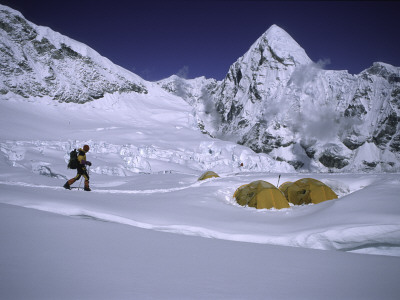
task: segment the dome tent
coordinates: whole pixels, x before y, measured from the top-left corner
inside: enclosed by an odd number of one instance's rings
[[[290,208],[289,204],[287,200],[284,196],[282,192],[273,185],[267,182],[262,180],[258,180],[242,186],[237,189],[234,194],[234,197],[238,203],[243,206],[247,206],[254,207],[258,209],[267,209],[274,208],[278,209],[285,208]]]
[[[208,179],[214,177],[219,177],[219,175],[212,171],[207,171],[201,175],[198,179],[199,180],[203,180]]]
[[[282,183],[279,187],[279,189],[284,195],[287,200],[288,198],[288,191],[289,187],[294,183],[290,181],[289,181]]]
[[[297,205],[314,203],[315,204],[320,203],[324,201],[339,198],[328,186],[321,182],[315,179],[309,178],[304,178],[295,182],[287,188],[287,200],[291,203]]]

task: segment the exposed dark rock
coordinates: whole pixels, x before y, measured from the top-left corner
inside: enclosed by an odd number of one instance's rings
[[[363,163],[363,164],[372,169],[376,167],[377,166],[379,162],[376,161],[372,162],[368,162],[364,160]]]
[[[365,141],[361,141],[347,137],[342,141],[343,143],[348,149],[353,150],[357,149],[365,143]]]
[[[367,112],[365,108],[362,104],[352,105],[354,104],[349,104],[349,105],[345,111],[344,112],[344,116],[347,117],[361,116],[366,114]]]
[[[296,170],[301,169],[304,165],[304,163],[300,161],[296,161],[295,160],[291,161],[288,161],[289,164],[293,166]]]
[[[392,139],[391,144],[390,142],[390,147],[393,152],[395,152],[399,153],[400,151],[400,133],[397,133]]]
[[[395,135],[397,130],[397,126],[399,122],[399,118],[395,112],[392,112],[390,115],[381,122],[381,126],[379,128],[375,133],[373,138],[373,142],[379,147],[382,149],[391,141],[393,136]]]
[[[227,122],[232,122],[232,120],[239,116],[240,112],[242,111],[243,107],[242,105],[237,105],[236,107],[235,103],[232,103],[231,107],[227,115]]]
[[[341,169],[348,165],[349,163],[348,159],[342,156],[339,156],[329,152],[325,152],[319,157],[319,161],[326,167],[331,168]]]

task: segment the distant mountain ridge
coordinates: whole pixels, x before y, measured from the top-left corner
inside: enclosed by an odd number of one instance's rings
[[[400,68],[379,62],[357,75],[352,75],[345,71],[324,70],[322,64],[312,62],[304,50],[287,32],[275,25],[271,26],[229,69],[225,78],[221,81],[206,78],[184,79],[175,75],[155,83],[147,82],[135,74],[116,65],[89,47],[44,27],[38,26],[28,21],[18,12],[0,4],[0,95],[11,93],[27,98],[38,97],[49,97],[57,101],[82,103],[101,98],[106,94],[130,92],[147,93],[161,88],[182,98],[191,105],[199,128],[203,133],[225,140],[230,140],[249,147],[255,151],[268,154],[276,160],[287,162],[300,171],[330,171],[335,172],[378,171],[389,172],[400,171]]]
[[[217,82],[214,89],[206,88],[208,92],[201,97],[193,97],[190,101],[198,104],[212,102],[218,117],[213,123],[203,118],[202,125],[207,132],[222,139],[228,139],[247,146],[257,152],[267,153],[278,160],[288,162],[298,170],[311,171],[400,171],[400,68],[379,62],[357,75],[352,75],[345,71],[324,70],[321,63],[314,63],[300,46],[282,29],[274,24],[252,45],[248,51],[231,66],[224,80]],[[192,81],[183,81],[193,89]],[[165,88],[165,80],[158,83]],[[210,119],[211,115],[204,114]]]
[[[36,25],[28,21],[18,12],[0,4],[0,75],[2,79],[0,83],[0,94],[11,92],[27,98],[48,96],[62,102],[75,102],[82,103],[103,97],[107,93],[134,91],[140,93],[147,93],[144,81],[138,76],[116,65],[89,47],[53,31],[49,28]]]

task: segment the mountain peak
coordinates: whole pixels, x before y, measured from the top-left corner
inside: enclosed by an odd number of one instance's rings
[[[274,24],[269,27],[269,28],[264,34],[272,36],[281,36],[286,35],[290,37],[290,35],[283,29],[277,25],[275,24]]]
[[[278,61],[284,64],[293,64],[295,65],[308,64],[312,62],[304,50],[285,30],[278,26],[274,24],[255,42],[251,48],[255,47],[267,49],[271,53],[273,58]]]
[[[273,24],[261,37],[262,38],[266,38],[270,40],[272,42],[279,42],[283,44],[296,44],[298,45],[296,41],[283,29],[277,25]]]

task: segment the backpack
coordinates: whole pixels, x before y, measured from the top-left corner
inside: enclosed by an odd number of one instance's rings
[[[69,170],[70,169],[77,169],[78,163],[78,153],[75,148],[74,150],[70,152],[70,157],[68,165]]]

